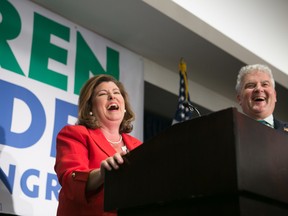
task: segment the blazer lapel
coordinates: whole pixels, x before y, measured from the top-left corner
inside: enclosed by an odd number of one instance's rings
[[[127,134],[124,133],[122,134],[123,140],[129,151],[135,148],[140,145],[140,144],[137,139],[135,139]]]
[[[103,134],[100,129],[88,129],[89,132],[95,144],[96,145],[104,152],[105,152],[107,156],[111,156],[115,154],[116,152],[114,148],[112,147]]]

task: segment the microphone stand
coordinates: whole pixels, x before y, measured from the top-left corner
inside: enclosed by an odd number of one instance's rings
[[[196,111],[199,117],[201,117],[201,115],[198,109],[194,106],[188,101],[184,101],[183,104],[184,106],[188,107],[188,108],[191,112]]]

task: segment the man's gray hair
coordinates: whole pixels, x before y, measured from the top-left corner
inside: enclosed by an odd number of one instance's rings
[[[237,80],[235,88],[237,93],[239,93],[241,90],[243,86],[243,79],[245,75],[252,73],[256,71],[260,71],[269,75],[270,76],[273,87],[274,89],[275,87],[275,81],[273,77],[272,71],[271,70],[268,66],[260,64],[254,64],[252,65],[247,65],[242,67],[239,72],[237,78]]]

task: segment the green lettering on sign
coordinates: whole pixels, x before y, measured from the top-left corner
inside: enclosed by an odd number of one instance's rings
[[[105,71],[84,39],[80,33],[81,32],[77,32],[77,47],[76,54],[75,79],[74,92],[75,94],[79,94],[80,90],[83,85],[90,77],[90,73],[94,74],[94,75],[107,73],[113,76],[117,79],[119,79],[119,52],[116,51],[108,47],[107,46],[106,61],[107,61],[106,65],[106,71]]]
[[[21,75],[25,76],[9,45],[8,41],[16,38],[20,34],[21,28],[21,19],[17,11],[8,1],[4,0],[0,0],[0,17],[2,20],[2,22],[0,18],[0,64],[1,67],[14,72]]]
[[[54,35],[64,40],[69,41],[70,33],[69,28],[44,17],[39,14],[35,13],[34,16],[34,24],[32,44],[31,59],[30,64],[29,77],[31,78],[50,85],[59,88],[63,90],[67,90],[67,76],[48,69],[49,58],[59,62],[63,64],[67,64],[67,59],[68,51],[60,47],[50,43],[51,35]]]

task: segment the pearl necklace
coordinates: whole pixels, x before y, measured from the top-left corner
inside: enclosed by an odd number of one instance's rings
[[[122,136],[121,134],[119,140],[114,142],[115,141],[110,141],[110,140],[106,138],[107,141],[112,144],[118,144],[122,142]]]

